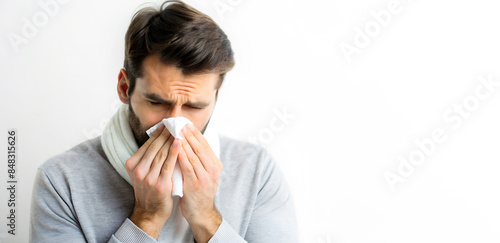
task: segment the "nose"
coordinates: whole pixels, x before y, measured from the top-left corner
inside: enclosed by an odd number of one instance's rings
[[[182,105],[176,104],[172,104],[171,107],[167,113],[165,117],[169,118],[172,117],[180,117],[184,116],[182,109]]]

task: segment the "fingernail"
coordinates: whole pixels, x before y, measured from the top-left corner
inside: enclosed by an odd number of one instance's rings
[[[165,127],[163,123],[161,123],[158,127],[157,129],[161,130]]]
[[[189,130],[193,131],[194,130],[194,126],[191,124],[187,124],[187,126],[189,129]]]

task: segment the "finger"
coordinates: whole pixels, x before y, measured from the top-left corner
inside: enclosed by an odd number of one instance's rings
[[[139,163],[143,157],[149,147],[161,134],[164,129],[164,125],[162,123],[153,133],[150,138],[146,141],[130,159],[126,161],[126,164],[125,164],[127,171],[131,172],[135,170],[136,167]]]
[[[201,132],[195,126],[191,124],[187,124],[186,126],[187,130],[189,130],[199,143],[204,144],[208,144],[208,142]]]
[[[196,175],[199,179],[203,178],[206,172],[205,168],[198,157],[194,152],[189,144],[186,140],[187,139],[183,139],[182,142],[182,147],[185,152],[186,155],[188,160],[193,168],[196,174]]]
[[[189,128],[189,126],[192,124],[188,124],[181,130],[184,138],[189,142],[190,146],[194,147],[195,148],[202,144],[202,141],[200,141],[196,138],[194,134],[194,130],[198,130],[193,127],[195,126],[190,126],[193,128]]]
[[[169,149],[169,152],[166,160],[163,164],[161,168],[159,180],[160,185],[172,185],[172,177],[175,166],[181,147],[181,143],[179,139],[175,139]]]
[[[168,129],[163,129],[163,130],[159,136],[150,144],[142,158],[136,167],[134,171],[134,175],[137,179],[142,180],[148,173],[151,167],[151,164],[158,152],[163,146],[168,139],[170,135]]]
[[[193,168],[191,164],[188,160],[186,153],[182,147],[183,146],[181,146],[178,158],[178,162],[180,166],[182,174],[183,180],[186,181],[192,181],[196,180],[196,175]]]
[[[142,152],[141,153],[143,156],[152,143],[159,137],[160,137],[164,130],[167,130],[162,122],[158,127],[151,135],[149,139],[139,148],[138,152]]]
[[[190,124],[188,124],[182,131],[184,136],[194,152],[200,160],[204,168],[208,170],[207,166],[212,166],[214,165],[213,161],[216,156],[212,150],[210,146],[199,130]],[[197,134],[201,135],[201,139],[196,135]]]
[[[196,155],[203,161],[208,160],[206,159],[210,158],[208,153],[206,152],[211,152],[211,149],[206,149],[210,147],[207,142],[203,137],[203,140],[199,140],[195,135],[196,132],[200,133],[199,132],[195,127],[190,124],[188,124],[188,125],[184,127],[182,131],[184,136]],[[187,126],[190,125],[192,126]]]
[[[170,136],[169,138],[158,152],[154,158],[152,162],[150,170],[147,176],[147,177],[151,177],[148,179],[152,180],[151,183],[156,183],[160,174],[161,169],[165,162],[167,158],[169,151],[169,149],[174,140],[174,136]]]

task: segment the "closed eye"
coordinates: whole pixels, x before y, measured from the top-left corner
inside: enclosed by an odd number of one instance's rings
[[[162,104],[163,103],[150,101],[150,104],[154,106],[157,106]]]
[[[207,107],[205,106],[199,106],[188,104],[184,104],[184,108],[185,107],[189,109],[201,110]],[[166,104],[163,102],[153,101],[149,100],[151,101],[147,101],[151,104],[150,105],[154,106],[158,106]]]
[[[204,108],[198,107],[196,107],[187,105],[188,108],[192,109],[196,109],[200,110]]]

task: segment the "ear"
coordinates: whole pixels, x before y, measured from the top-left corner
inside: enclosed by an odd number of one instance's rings
[[[225,83],[225,77],[222,81],[222,82],[219,88],[218,89],[219,92],[220,90],[223,86]]]
[[[217,89],[216,92],[215,101],[219,100],[218,99],[218,95],[221,89],[225,82],[225,80],[223,80],[221,84]]]
[[[129,86],[129,82],[128,75],[125,69],[122,68],[119,73],[118,78],[118,82],[117,87],[118,95],[121,101],[125,104],[129,104],[129,98],[128,94]]]

